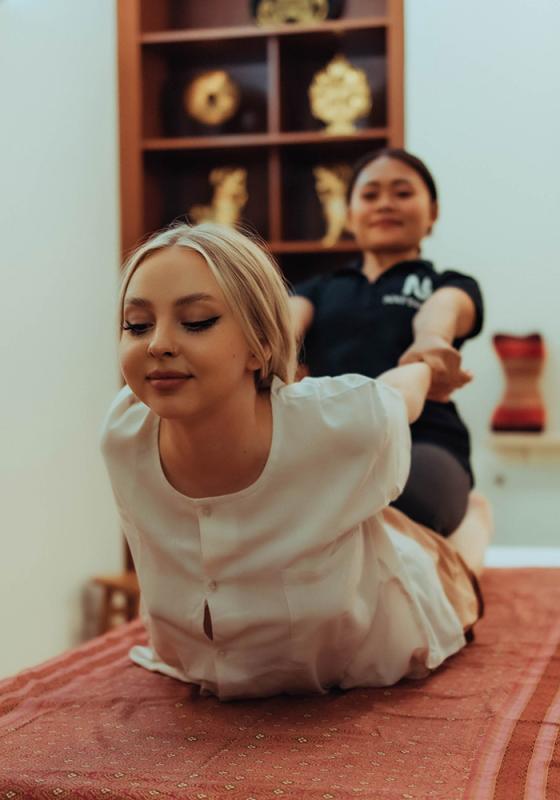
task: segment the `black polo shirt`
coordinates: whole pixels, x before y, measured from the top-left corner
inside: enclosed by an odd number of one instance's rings
[[[348,373],[358,373],[374,378],[383,372],[396,366],[400,357],[413,341],[412,320],[424,301],[438,288],[455,287],[464,290],[472,299],[476,309],[475,325],[467,337],[455,340],[454,347],[461,348],[465,340],[478,334],[482,328],[483,302],[479,286],[473,278],[456,271],[436,272],[431,262],[419,259],[397,263],[371,284],[361,270],[361,261],[296,285],[294,293],[310,299],[315,309],[313,323],[305,338],[302,357],[312,376],[336,375]],[[436,403],[428,400],[421,416],[411,427],[412,440],[436,443],[453,453],[471,475],[469,434],[453,403]]]

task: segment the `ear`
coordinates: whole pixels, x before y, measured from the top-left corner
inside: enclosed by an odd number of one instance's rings
[[[437,201],[432,201],[430,208],[430,223],[429,227],[427,231],[427,235],[430,235],[432,233],[433,227],[439,216],[439,206]]]
[[[257,354],[251,352],[249,355],[247,365],[249,369],[254,371],[262,369],[263,365],[262,361]],[[272,354],[270,345],[266,344],[263,344],[263,352],[265,361],[269,361]]]

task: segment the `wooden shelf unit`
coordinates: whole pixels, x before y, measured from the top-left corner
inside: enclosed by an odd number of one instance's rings
[[[351,163],[366,152],[387,145],[403,145],[403,0],[345,0],[341,16],[316,25],[258,27],[250,17],[248,0],[156,0],[118,0],[122,250],[126,253],[147,234],[187,214],[192,205],[209,202],[212,192],[207,178],[212,167],[241,166],[248,170],[248,201],[241,220],[267,240],[291,280],[340,264],[357,250],[348,236],[329,249],[320,244],[325,226],[311,171],[316,164]],[[331,137],[324,134],[324,126],[311,115],[307,93],[312,76],[340,51],[355,65],[365,70],[373,94],[372,112],[357,123],[359,129],[351,135]],[[182,96],[186,85],[200,72],[224,68],[242,89],[240,112],[220,127],[209,128],[191,119],[183,109]]]

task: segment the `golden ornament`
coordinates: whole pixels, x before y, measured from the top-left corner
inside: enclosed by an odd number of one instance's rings
[[[335,244],[340,238],[346,226],[347,218],[347,207],[346,194],[349,181],[353,170],[349,165],[340,164],[328,167],[318,164],[313,170],[315,181],[315,190],[320,201],[327,228],[326,232],[321,241],[324,246],[329,247]]]
[[[198,121],[208,125],[218,125],[230,119],[237,112],[240,102],[240,91],[238,86],[224,70],[213,70],[204,73],[195,78],[186,88],[184,94],[184,107],[188,114]]]
[[[190,208],[188,216],[196,223],[213,222],[233,226],[239,221],[241,212],[248,200],[248,195],[246,186],[247,176],[247,170],[239,167],[214,168],[209,175],[209,182],[214,187],[212,200],[210,205],[196,205]]]
[[[312,114],[327,125],[324,132],[329,135],[345,135],[356,131],[355,120],[368,114],[372,106],[371,91],[364,71],[353,66],[342,54],[337,54],[327,66],[315,74],[309,89],[309,96]]]
[[[290,23],[295,24],[311,24],[325,20],[329,12],[329,0],[261,0],[256,10],[256,22],[260,25],[270,25]]]

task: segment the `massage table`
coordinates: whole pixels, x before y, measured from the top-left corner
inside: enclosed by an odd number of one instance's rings
[[[560,798],[560,568],[487,569],[481,580],[487,611],[475,629],[475,640],[424,681],[405,680],[390,688],[333,691],[324,696],[279,696],[270,699],[228,702],[201,696],[195,687],[135,666],[126,655],[133,644],[146,643],[146,631],[138,619],[0,683],[0,800],[47,798],[142,800],[165,798],[192,800],[408,800],[412,798],[534,800]]]

